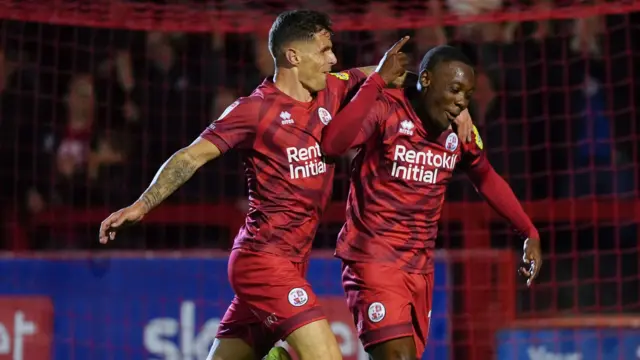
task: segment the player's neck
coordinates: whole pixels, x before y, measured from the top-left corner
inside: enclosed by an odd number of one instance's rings
[[[308,89],[305,88],[300,81],[296,73],[289,69],[277,68],[273,77],[273,81],[277,89],[297,101],[304,102],[309,102],[313,100],[313,96]]]

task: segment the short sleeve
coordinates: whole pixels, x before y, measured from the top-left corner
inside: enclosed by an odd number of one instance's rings
[[[353,90],[360,86],[366,80],[367,76],[364,72],[356,68],[336,73],[331,73],[327,75],[327,87],[337,95],[339,102],[342,102],[349,97]]]
[[[259,103],[258,99],[248,98],[240,98],[226,108],[219,118],[213,122],[202,132],[201,137],[213,143],[223,153],[234,147],[246,148],[252,144],[256,131],[258,123]]]
[[[489,165],[489,163],[486,157],[484,150],[484,145],[482,140],[477,129],[474,124],[472,136],[472,141],[469,143],[462,142],[462,148],[463,152],[461,161],[461,165],[464,170],[480,170],[485,167]]]

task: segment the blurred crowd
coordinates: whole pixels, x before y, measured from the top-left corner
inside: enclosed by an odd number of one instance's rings
[[[71,207],[82,209],[105,206],[113,210],[132,202],[147,185],[164,160],[182,146],[190,142],[238,96],[244,96],[274,71],[265,33],[165,33],[65,26],[2,20],[0,24],[0,197],[5,244],[7,236],[16,236],[10,230],[45,211]],[[414,66],[431,46],[447,43],[462,47],[477,67],[477,88],[470,109],[483,137],[490,160],[523,200],[593,196],[638,197],[638,147],[639,118],[635,106],[639,99],[640,24],[637,13],[564,20],[520,22],[494,22],[404,30],[402,20],[394,30],[338,31],[334,39],[339,69],[376,64],[385,50],[403,34],[414,35],[406,51],[413,56]],[[173,202],[205,202],[230,201],[244,207],[245,185],[241,154],[232,151],[206,168],[168,201]],[[449,187],[449,201],[474,201],[479,200],[461,176]],[[346,199],[349,157],[339,161],[333,200]],[[390,2],[369,2],[362,15],[366,17],[399,12]],[[30,247],[61,247],[48,236],[32,236]],[[450,11],[469,12],[462,0],[449,2]],[[500,1],[486,1],[482,11],[500,9]],[[549,3],[539,3],[531,11],[550,9]],[[431,7],[425,10],[440,16],[442,10]],[[68,243],[62,247],[85,246]]]

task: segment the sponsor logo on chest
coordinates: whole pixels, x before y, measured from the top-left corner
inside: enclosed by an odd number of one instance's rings
[[[391,172],[392,176],[406,180],[422,182],[436,185],[439,171],[444,169],[452,171],[455,167],[458,158],[458,154],[451,154],[447,152],[428,149],[425,151],[420,151],[409,149],[404,145],[396,144],[393,149],[393,160]]]
[[[289,167],[289,174],[291,179],[309,178],[310,177],[319,175],[327,172],[327,166],[323,158],[319,144],[316,141],[315,145],[307,147],[290,147],[286,148],[287,159]]]

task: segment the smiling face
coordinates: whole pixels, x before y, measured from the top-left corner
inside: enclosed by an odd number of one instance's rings
[[[289,63],[296,67],[299,80],[306,89],[313,93],[323,90],[326,86],[326,76],[337,62],[336,57],[332,49],[331,33],[325,29],[315,33],[311,40],[302,40],[292,42],[286,51],[286,56]]]
[[[426,70],[420,74],[420,81],[421,89],[419,106],[422,106],[421,112],[428,115],[432,125],[443,131],[447,129],[461,112],[467,108],[475,87],[475,74],[472,67],[462,62],[456,61],[451,61],[438,64],[432,71]]]

